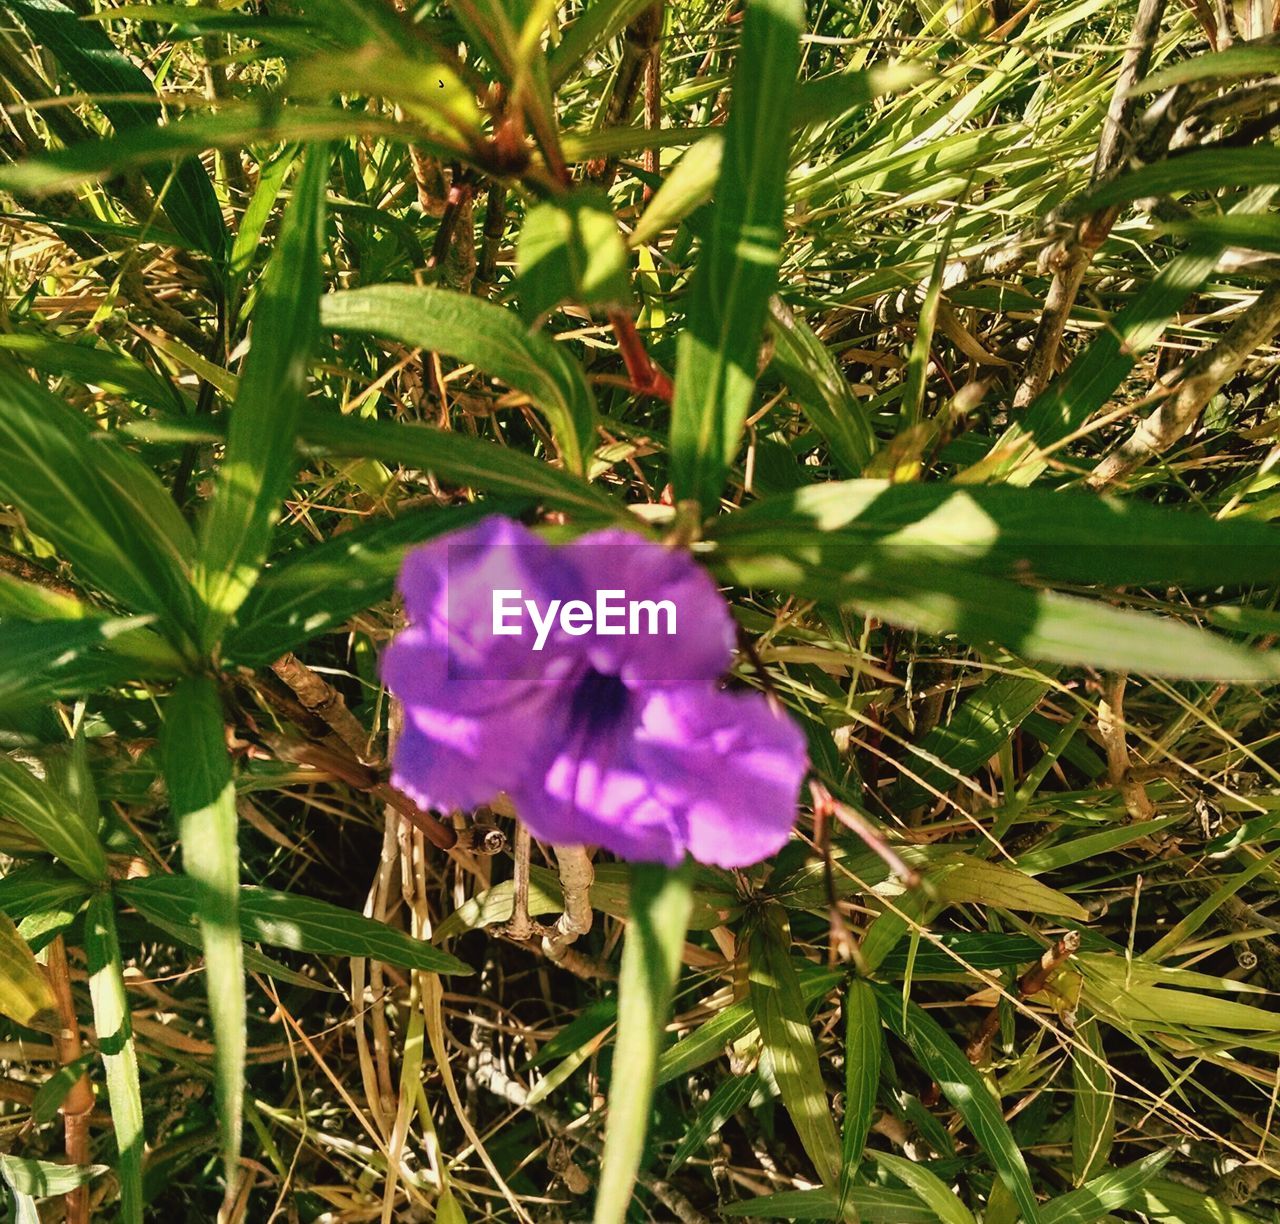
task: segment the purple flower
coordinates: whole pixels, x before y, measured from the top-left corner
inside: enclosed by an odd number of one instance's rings
[[[807,767],[803,737],[796,726],[757,693],[723,691],[718,682],[732,660],[734,631],[728,608],[706,572],[686,554],[617,529],[596,532],[554,548],[514,521],[494,517],[410,553],[399,582],[411,623],[392,643],[383,660],[383,679],[404,704],[405,724],[393,758],[393,783],[423,807],[468,810],[506,792],[534,836],[556,844],[595,844],[626,858],[677,865],[688,853],[701,862],[727,867],[751,865],[782,848],[793,824],[799,787]]]

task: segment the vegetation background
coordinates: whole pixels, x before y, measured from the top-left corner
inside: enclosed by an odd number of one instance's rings
[[[0,316],[0,1060],[0,1171],[13,1220],[716,1220],[735,1217],[1003,1224],[1155,1219],[1220,1224],[1280,1219],[1277,679],[1278,431],[1280,12],[1269,0],[562,0],[213,0],[195,5],[9,0],[0,14],[3,300]],[[425,814],[388,787],[385,758],[400,713],[378,684],[377,653],[400,623],[393,580],[407,547],[493,512],[521,515],[561,536],[620,520],[691,546],[726,586],[742,631],[738,681],[768,689],[808,731],[814,774],[792,845],[751,872],[662,872],[598,860],[527,845],[508,810]]]

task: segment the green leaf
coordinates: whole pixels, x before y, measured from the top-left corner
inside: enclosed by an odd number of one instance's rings
[[[1072,1111],[1072,1166],[1074,1183],[1081,1187],[1106,1169],[1114,1142],[1115,1126],[1115,1079],[1110,1070],[1097,1019],[1091,1016],[1076,1024],[1074,1035],[1080,1047],[1071,1051],[1074,1097]]]
[[[789,950],[790,938],[785,929],[785,914],[779,906],[770,906],[753,927],[749,940],[750,1000],[781,1097],[804,1148],[825,1186],[837,1186],[841,1167],[841,1149],[822,1077],[815,1040],[808,1019],[798,977]]]
[[[1146,77],[1135,87],[1134,92],[1146,94],[1162,92],[1174,86],[1202,80],[1224,82],[1230,78],[1256,76],[1269,76],[1280,73],[1280,49],[1269,46],[1260,46],[1241,43],[1217,52],[1197,55],[1186,61],[1166,66]]]
[[[90,425],[87,417],[6,364],[0,363],[0,499],[20,508],[29,527],[55,545],[81,577],[133,609],[165,615],[165,628],[180,641],[194,627],[195,601],[188,570],[195,542],[185,520],[157,477],[107,433]]]
[[[1061,443],[1078,429],[1110,399],[1133,368],[1138,358],[1154,344],[1190,294],[1198,290],[1214,271],[1223,248],[1210,236],[1198,237],[1186,251],[1165,263],[1155,277],[1133,295],[1126,307],[1113,317],[1085,352],[1027,408],[1022,420],[1011,425],[983,461],[963,473],[965,482],[1002,479],[1023,485],[1032,483],[1048,466],[1043,452]]]
[[[1280,149],[1260,142],[1243,149],[1218,147],[1196,149],[1148,164],[1101,185],[1072,203],[1070,208],[1064,211],[1064,217],[1081,216],[1100,208],[1148,197],[1168,194],[1177,195],[1228,187],[1268,186],[1280,184]]]
[[[758,1030],[751,999],[744,999],[725,1008],[662,1054],[658,1065],[657,1082],[659,1086],[702,1066],[724,1053],[725,1047]],[[812,1006],[845,978],[843,971],[815,969],[804,965],[799,972],[801,995],[807,1009]]]
[[[769,333],[774,342],[773,367],[799,402],[804,415],[830,448],[833,461],[846,476],[856,476],[867,464],[876,450],[877,442],[866,406],[852,391],[848,381],[826,348],[805,322],[794,315],[775,297],[770,306]]]
[[[91,897],[85,921],[85,949],[98,1050],[103,1058],[114,1133],[119,1156],[117,1169],[120,1185],[120,1217],[124,1224],[141,1224],[143,1217],[142,1164],[145,1136],[136,1051],[111,894],[102,890]]]
[[[132,129],[113,138],[88,141],[38,157],[0,167],[0,189],[19,194],[45,194],[71,190],[85,183],[109,177],[135,167],[146,166],[210,148],[236,148],[287,141],[318,142],[349,139],[361,133],[404,139],[407,126],[364,109],[358,113],[327,105],[291,105],[281,110],[279,96],[265,93],[255,101],[243,103],[227,102],[214,113],[192,115],[158,128]],[[414,137],[425,149],[443,151],[446,155],[456,152],[424,137]]]
[[[44,861],[37,861],[9,871],[0,878],[0,912],[25,925],[25,920],[52,911],[66,909],[73,914],[77,912],[91,892],[84,879],[60,865]]]
[[[631,301],[627,250],[607,195],[597,188],[583,188],[563,197],[539,203],[527,213],[517,244],[518,291],[520,312],[531,324],[566,301],[582,306],[620,307]]]
[[[213,496],[201,528],[194,582],[203,600],[201,646],[209,652],[255,582],[294,469],[296,436],[305,398],[310,361],[318,335],[318,302],[321,290],[321,254],[324,238],[324,204],[330,158],[326,144],[309,150],[284,219],[279,243],[266,269],[255,310],[252,337],[231,416],[224,457]]]
[[[999,907],[1013,911],[1068,918],[1082,922],[1088,921],[1089,913],[1081,905],[1065,895],[1031,878],[1015,868],[992,862],[986,862],[965,856],[956,857],[936,882],[936,894],[940,899],[952,904],[976,904]]]
[[[161,735],[163,772],[182,847],[183,867],[192,884],[195,908],[204,947],[208,996],[215,1048],[215,1082],[227,1191],[235,1185],[241,1138],[246,1037],[246,993],[238,912],[239,870],[235,793],[225,738],[223,712],[214,680],[200,675],[182,681],[167,700]]]
[[[720,1131],[730,1118],[746,1105],[761,1086],[761,1078],[757,1071],[744,1074],[731,1075],[720,1083],[705,1103],[701,1105],[691,1119],[688,1128],[673,1154],[665,1174],[669,1180],[692,1155],[705,1145],[710,1136]]]
[[[1174,1154],[1172,1150],[1156,1151],[1143,1159],[1123,1168],[1107,1170],[1084,1185],[1047,1202],[1041,1212],[1042,1224],[1095,1224],[1109,1213],[1134,1207],[1137,1199],[1162,1170]],[[1219,1215],[1214,1220],[1227,1224]]]
[[[670,1015],[674,988],[679,974],[692,892],[689,860],[674,871],[655,864],[635,864],[632,869],[631,905],[624,943],[618,991],[618,1021],[598,1192],[593,1219],[595,1224],[624,1224],[642,1159],[656,1079],[658,1059]]]
[[[250,270],[259,254],[263,234],[288,172],[299,152],[295,146],[286,146],[280,153],[259,168],[257,185],[241,216],[232,246],[230,257],[228,296],[234,308],[238,308]]]
[[[845,1105],[841,1141],[841,1160],[838,1184],[841,1202],[847,1203],[875,1116],[880,1077],[882,1046],[881,1025],[875,995],[866,979],[850,978],[845,998],[844,1013],[846,1033],[845,1052]]]
[[[394,519],[374,521],[290,554],[264,572],[239,609],[223,644],[223,657],[231,662],[252,666],[264,666],[308,640],[339,627],[356,614],[390,597],[408,548],[493,514],[519,515],[527,502],[479,502],[471,504],[409,511]]]
[[[1040,1212],[1024,1157],[1005,1120],[998,1102],[964,1054],[931,1015],[912,1002],[904,1003],[901,993],[889,986],[873,984],[885,1024],[912,1049],[923,1070],[935,1080],[943,1093],[964,1119],[978,1143],[1017,1202],[1028,1224],[1040,1224]]]
[[[71,378],[165,412],[188,411],[186,401],[175,387],[131,356],[102,347],[93,347],[27,332],[0,335],[0,349],[13,354],[16,359],[48,375]]]
[[[558,44],[550,52],[548,66],[551,86],[558,86],[595,49],[616,35],[646,8],[652,4],[653,0],[592,0],[563,34]]]
[[[1246,651],[1223,638],[1169,618],[1111,607],[1100,602],[1040,591],[955,566],[894,563],[871,556],[845,572],[816,575],[802,558],[781,554],[743,559],[732,553],[712,557],[713,567],[723,579],[738,585],[764,587],[825,602],[847,604],[890,623],[935,634],[954,634],[964,642],[997,644],[1025,658],[1047,662],[1091,665],[1146,674],[1253,684],[1273,681],[1280,672],[1275,652]]]
[[[824,1188],[790,1191],[723,1204],[719,1209],[721,1215],[728,1218],[743,1216],[768,1219],[807,1220],[841,1220],[838,1194],[833,1190]],[[853,1208],[862,1224],[938,1224],[938,1217],[912,1193],[875,1186],[852,1186],[847,1203]]]
[[[56,1002],[49,982],[31,950],[8,915],[0,912],[0,1013],[20,1025],[57,1033],[60,1029]]]
[[[53,1121],[66,1098],[81,1076],[89,1072],[95,1057],[93,1053],[85,1053],[72,1062],[62,1065],[47,1078],[37,1091],[31,1105],[32,1120],[38,1125],[45,1125]]]
[[[254,886],[240,887],[238,897],[239,929],[244,939],[303,953],[348,957],[366,957],[408,969],[459,975],[471,974],[473,970],[455,957],[392,927],[330,903],[285,892]],[[200,886],[188,877],[169,875],[130,881],[119,886],[120,896],[148,917],[153,915],[166,922],[189,921],[196,912]]]
[[[328,295],[321,300],[321,322],[326,329],[343,333],[360,333],[409,344],[467,362],[528,396],[547,418],[567,469],[582,474],[595,440],[596,407],[582,370],[566,349],[541,334],[528,331],[511,311],[477,298],[450,291],[406,285],[379,285]]]
[[[18,1157],[11,1154],[0,1154],[0,1176],[20,1193],[36,1197],[57,1197],[87,1183],[108,1170],[107,1165],[71,1165]]]
[[[912,1190],[919,1199],[934,1212],[939,1224],[976,1224],[973,1214],[939,1177],[923,1165],[887,1152],[875,1151],[874,1158],[883,1169]]]
[[[996,674],[972,691],[947,722],[936,725],[911,745],[908,765],[914,777],[905,777],[893,789],[892,802],[896,809],[912,807],[930,800],[932,787],[945,791],[953,787],[957,778],[975,773],[1003,747],[1052,686],[1046,680],[1015,674]]]
[[[799,64],[799,39],[804,17],[802,0],[751,0],[747,7],[716,202],[709,235],[693,278],[688,326],[680,336],[671,429],[672,483],[677,499],[697,499],[707,511],[718,503],[724,472],[736,452],[756,381],[757,363],[769,298],[774,290],[783,235],[783,196],[790,151],[790,106]]]
[[[106,855],[95,824],[87,826],[77,809],[52,787],[7,755],[0,754],[0,810],[34,837],[56,858],[82,878],[96,884],[108,878]]]
[[[57,697],[77,693],[85,671],[80,666],[88,656],[101,656],[103,647],[119,636],[136,630],[152,618],[103,618],[48,621],[22,621],[0,616],[0,633],[4,637],[5,651],[0,656],[0,709],[4,711],[46,703]],[[121,676],[128,675],[134,668],[121,659]]]
[[[119,134],[136,128],[143,137],[155,131],[161,108],[135,99],[156,93],[152,80],[113,44],[100,25],[83,21],[74,9],[58,0],[12,0],[12,5],[32,33],[36,45],[55,54],[77,85],[88,95],[100,95],[95,101]],[[171,170],[156,170],[147,175],[151,187],[163,198],[164,210],[177,231],[210,256],[221,257],[226,247],[226,233],[218,200],[210,177],[198,158],[186,157]]]
[[[405,465],[432,472],[442,479],[465,487],[517,497],[534,498],[546,504],[593,520],[622,518],[626,512],[620,503],[573,475],[517,451],[465,435],[390,422],[348,418],[332,414],[314,414],[301,425],[305,442],[334,455],[375,458],[389,464]]]
[[[753,559],[788,557],[795,569],[826,578],[852,571],[872,557],[911,564],[940,563],[1023,580],[1112,585],[1177,585],[1203,588],[1280,579],[1280,529],[1270,523],[1240,519],[1225,522],[1209,516],[1115,498],[1035,488],[852,480],[809,486],[769,497],[713,523],[708,534],[736,566]]]
[[[687,925],[690,930],[709,930],[733,921],[741,911],[741,902],[726,884],[724,875],[713,868],[695,865],[692,872],[693,896]],[[512,880],[506,880],[468,899],[435,928],[432,941],[438,942],[475,929],[509,921],[514,907]],[[595,866],[593,882],[589,891],[592,908],[620,919],[627,918],[630,905],[631,868],[625,863],[600,863]],[[529,877],[529,911],[532,916],[563,912],[563,898],[559,879],[555,872],[535,864],[531,866]]]

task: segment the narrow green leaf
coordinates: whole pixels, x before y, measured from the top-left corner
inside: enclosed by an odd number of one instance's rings
[[[1150,163],[1101,185],[1072,203],[1063,216],[1072,217],[1085,214],[1100,208],[1147,197],[1169,194],[1182,195],[1194,192],[1229,187],[1270,186],[1280,184],[1280,150],[1263,142],[1246,148],[1215,147],[1196,149]]]
[[[255,886],[244,886],[238,890],[238,920],[243,939],[304,953],[350,957],[367,957],[404,968],[459,975],[471,974],[473,970],[455,957],[390,926],[321,900]],[[169,922],[188,922],[198,912],[199,884],[190,878],[173,875],[157,875],[119,885],[119,896],[144,914]]]
[[[1040,1224],[1040,1211],[1024,1157],[1005,1120],[999,1104],[975,1069],[937,1021],[915,1003],[908,1002],[904,1008],[901,992],[889,986],[873,983],[885,1024],[912,1049],[924,1071],[936,1081],[943,1093],[964,1119],[975,1138],[1016,1200],[1028,1224]]]
[[[52,787],[7,755],[0,754],[0,810],[35,838],[62,863],[90,883],[100,883],[108,877],[106,856],[96,825],[87,826],[76,808]]]
[[[55,1032],[60,1028],[52,989],[34,954],[8,915],[0,912],[0,1013],[23,1026]]]
[[[379,285],[325,296],[321,303],[322,326],[336,332],[365,334],[413,345],[469,363],[528,396],[547,418],[568,470],[582,474],[595,439],[596,405],[581,368],[565,348],[541,334],[528,331],[511,311],[466,294],[409,285]]]
[[[1068,918],[1083,922],[1088,920],[1090,914],[1078,902],[1011,867],[1001,864],[958,855],[951,861],[958,869],[948,870],[936,881],[936,896],[951,904],[976,904],[1001,907],[1008,910]]]
[[[0,711],[42,704],[68,693],[75,693],[86,670],[81,667],[87,656],[104,654],[102,648],[121,635],[140,628],[152,618],[104,618],[46,621],[22,621],[0,616],[0,629],[5,645],[4,653],[0,655]],[[133,668],[124,664],[121,674],[128,674]],[[135,675],[147,670],[140,666]]]
[[[817,1049],[789,948],[790,940],[784,913],[780,906],[770,906],[753,927],[749,941],[750,998],[757,1023],[782,1100],[811,1161],[825,1185],[835,1187],[841,1174],[841,1149],[822,1078]]]
[[[1105,1218],[1108,1213],[1131,1208],[1147,1186],[1157,1177],[1174,1154],[1172,1148],[1152,1153],[1144,1159],[1119,1169],[1107,1170],[1085,1184],[1046,1203],[1041,1211],[1042,1224],[1092,1224]]]
[[[101,890],[91,898],[85,922],[85,948],[98,1049],[104,1061],[110,1109],[119,1158],[117,1169],[120,1185],[120,1217],[124,1224],[141,1224],[143,1218],[142,1161],[145,1137],[136,1051],[111,894]]]
[[[340,626],[356,614],[389,597],[408,548],[492,514],[518,515],[525,504],[510,502],[479,502],[467,505],[414,510],[390,520],[375,521],[289,555],[265,571],[240,608],[222,647],[227,661],[253,666],[264,666],[304,642]]]
[[[848,381],[826,348],[804,321],[798,318],[776,297],[770,303],[769,332],[774,342],[773,366],[798,400],[805,416],[830,447],[833,460],[845,476],[856,476],[867,464],[876,450],[877,442],[866,406],[852,391]]]
[[[790,107],[797,74],[804,14],[802,0],[752,0],[747,6],[716,201],[710,232],[693,278],[688,326],[680,336],[671,430],[672,482],[677,499],[697,499],[708,511],[717,504],[725,470],[736,451],[756,380],[757,362],[769,298],[774,289],[783,235],[783,197],[790,150]]]
[[[517,244],[518,292],[521,315],[530,323],[567,301],[582,306],[624,306],[631,298],[626,247],[608,197],[600,189],[584,188],[565,196],[536,205],[526,215]]]
[[[529,497],[592,520],[623,518],[624,508],[603,492],[575,476],[512,449],[461,434],[391,422],[348,418],[333,414],[314,414],[302,423],[302,436],[308,444],[338,456],[376,458],[389,464],[406,465],[435,473],[439,478],[469,488],[518,497]]]
[[[922,565],[884,561],[873,556],[843,573],[817,576],[801,558],[780,554],[743,560],[731,553],[723,557],[713,554],[713,567],[723,579],[738,585],[765,587],[822,601],[850,605],[893,624],[936,634],[954,634],[965,642],[996,644],[1030,660],[1118,669],[1152,675],[1246,683],[1271,682],[1280,672],[1276,652],[1249,651],[1222,637],[1161,616],[1115,608],[1101,602],[1040,591],[952,565]]]
[[[53,543],[87,581],[135,610],[164,614],[168,631],[179,639],[194,626],[195,602],[188,569],[195,542],[184,519],[157,476],[104,431],[91,426],[87,417],[6,364],[0,362],[0,499],[19,507],[31,529]]]
[[[225,452],[215,491],[201,528],[194,581],[203,600],[201,646],[210,651],[256,580],[294,468],[296,435],[305,397],[310,360],[318,335],[318,302],[321,290],[321,254],[324,238],[324,204],[330,157],[326,144],[309,150],[282,225],[280,240],[266,270],[255,311],[251,342],[231,415]]]
[[[82,20],[76,10],[58,0],[12,0],[11,7],[18,13],[31,32],[37,45],[55,54],[79,88],[89,95],[98,95],[97,104],[119,134],[136,128],[142,136],[155,129],[160,115],[159,99],[153,106],[136,99],[156,93],[151,79],[113,44],[100,25]],[[207,254],[220,258],[226,247],[226,233],[213,183],[203,165],[194,157],[183,158],[172,170],[156,169],[147,176],[151,186],[163,199],[164,208],[175,229]]]
[[[168,699],[161,735],[162,768],[181,842],[184,871],[193,883],[196,911],[204,947],[208,995],[215,1047],[215,1088],[221,1128],[222,1152],[228,1192],[234,1187],[240,1151],[246,1034],[246,995],[238,911],[239,873],[235,795],[225,737],[222,708],[214,680],[204,676],[184,679]]]
[[[909,808],[930,799],[930,785],[942,791],[951,790],[957,777],[975,773],[1003,747],[1051,687],[1048,681],[1016,674],[999,674],[991,677],[969,695],[947,722],[936,725],[912,744],[909,765],[914,778],[904,778],[894,789],[892,801],[896,808]]]
[[[258,256],[263,234],[288,172],[299,154],[295,146],[287,146],[282,151],[259,169],[257,185],[241,216],[232,246],[230,258],[228,295],[234,310],[238,307],[250,270]]]
[[[711,1136],[719,1132],[731,1117],[746,1105],[761,1086],[761,1078],[757,1071],[739,1075],[731,1075],[720,1083],[705,1104],[701,1105],[690,1121],[688,1129],[673,1154],[666,1173],[667,1178],[672,1177],[687,1160],[706,1143]]]
[[[939,1224],[976,1224],[973,1214],[939,1177],[923,1165],[887,1152],[875,1151],[874,1158],[883,1169],[911,1189],[920,1200],[933,1211]]]
[[[1070,367],[1029,405],[1021,421],[1011,424],[984,460],[962,474],[967,483],[998,479],[1026,486],[1038,478],[1048,464],[1044,454],[1075,432],[1111,398],[1140,357],[1158,339],[1188,296],[1200,288],[1215,270],[1222,248],[1212,236],[1197,237],[1186,251],[1165,263],[1156,276],[1141,288]]]
[[[1270,523],[1242,519],[1222,521],[1203,514],[1088,494],[1015,487],[854,480],[814,485],[771,496],[712,524],[709,535],[738,564],[749,558],[786,555],[798,569],[829,576],[853,570],[871,556],[911,563],[938,562],[1027,581],[1212,587],[1280,578],[1280,529]]]
[[[1254,45],[1243,42],[1217,52],[1197,55],[1186,61],[1166,66],[1146,77],[1135,87],[1134,92],[1145,94],[1162,92],[1176,85],[1203,80],[1222,82],[1234,77],[1269,76],[1280,73],[1280,48]]]
[[[16,359],[48,375],[71,378],[164,412],[187,411],[186,401],[175,387],[131,356],[103,347],[93,347],[28,332],[0,335],[0,349],[13,354]]]
[[[809,1220],[841,1220],[838,1195],[833,1189],[824,1188],[790,1191],[723,1204],[719,1213],[726,1218],[745,1216],[764,1219]],[[937,1216],[912,1193],[875,1186],[852,1186],[847,1203],[856,1212],[861,1224],[938,1224]]]
[[[1073,1049],[1071,1056],[1074,1097],[1072,1112],[1072,1169],[1074,1185],[1082,1186],[1105,1170],[1111,1155],[1115,1131],[1115,1080],[1110,1070],[1097,1018],[1089,1016],[1077,1023],[1073,1034],[1084,1049]]]
[[[595,1224],[621,1224],[626,1219],[642,1159],[656,1081],[658,1059],[679,973],[692,891],[689,861],[675,870],[652,864],[635,864],[632,869],[631,907],[625,936],[618,991],[618,1020],[599,1186],[593,1219]]]
[[[326,105],[291,105],[282,110],[276,94],[265,94],[254,102],[224,104],[215,113],[190,115],[158,128],[132,129],[112,138],[84,142],[49,154],[0,167],[0,188],[14,193],[39,195],[70,190],[83,184],[107,178],[134,167],[143,167],[211,148],[240,148],[261,143],[296,141],[308,143],[348,139],[363,133],[404,139],[407,125],[366,110],[357,113]],[[424,136],[414,136],[422,147],[449,155],[458,152]]]
[[[8,1154],[0,1154],[0,1176],[20,1193],[36,1197],[57,1197],[87,1183],[108,1170],[107,1165],[94,1165],[78,1166],[23,1158]]]
[[[557,86],[596,48],[616,35],[642,11],[651,4],[653,0],[592,0],[572,24],[568,26],[558,44],[549,55],[548,69],[552,86]]]
[[[746,999],[729,1006],[664,1052],[659,1061],[657,1083],[662,1085],[704,1065],[722,1054],[727,1046],[758,1030],[751,1001]],[[815,969],[805,965],[800,972],[800,989],[806,1008],[810,1008],[841,982],[846,975],[841,971]]]
[[[89,1071],[96,1055],[91,1053],[86,1053],[74,1061],[60,1066],[46,1079],[37,1092],[31,1104],[31,1118],[38,1125],[44,1125],[53,1121],[66,1098],[81,1076]]]
[[[845,998],[844,1013],[846,1034],[845,1051],[845,1105],[841,1141],[841,1162],[838,1183],[840,1202],[847,1203],[875,1114],[880,1078],[882,1047],[881,1024],[875,995],[866,979],[850,978]]]

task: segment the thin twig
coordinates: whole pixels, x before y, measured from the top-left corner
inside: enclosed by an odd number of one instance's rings
[[[1280,284],[1265,289],[1215,344],[1186,362],[1176,374],[1167,379],[1168,397],[1137,427],[1132,436],[1095,468],[1086,481],[1089,487],[1100,491],[1144,462],[1167,450],[1193,427],[1210,400],[1260,346],[1268,342],[1280,328]]]
[[[1062,337],[1084,277],[1094,255],[1110,231],[1120,210],[1111,206],[1082,218],[1067,238],[1048,249],[1041,261],[1054,275],[1022,378],[1014,394],[1014,408],[1027,407],[1046,387],[1056,368]],[[1132,38],[1121,65],[1094,162],[1093,183],[1098,183],[1112,176],[1123,163],[1132,138],[1131,131],[1137,100],[1132,89],[1147,71],[1163,15],[1165,0],[1140,0]]]
[[[65,1067],[77,1062],[83,1055],[79,1023],[76,1016],[63,937],[59,934],[49,945],[47,953],[47,970],[57,1007],[60,1029],[54,1036],[54,1042],[60,1064]],[[67,1094],[59,1110],[64,1124],[66,1153],[71,1164],[84,1165],[89,1163],[88,1127],[94,1101],[87,1073],[79,1076]],[[66,1224],[89,1224],[88,1186],[81,1186],[65,1194]]]

